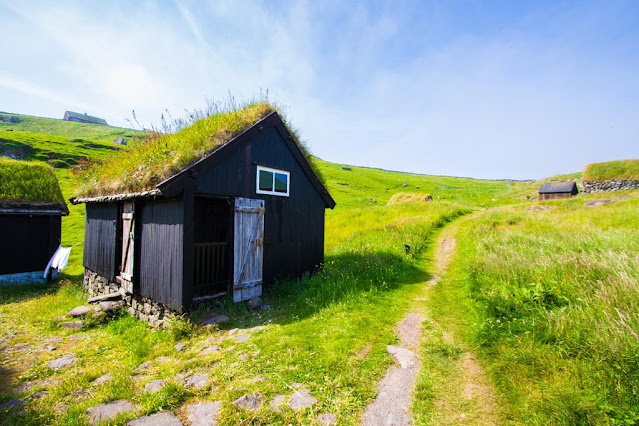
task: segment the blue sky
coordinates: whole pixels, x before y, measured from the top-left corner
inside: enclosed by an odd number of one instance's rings
[[[200,1],[21,2],[0,0],[0,110],[58,118],[68,109],[103,117],[111,124],[126,126],[134,108],[141,124],[157,124],[166,108],[175,116],[204,105],[206,99],[224,99],[230,92],[238,99],[247,99],[267,89],[272,99],[286,106],[288,117],[317,156],[330,161],[420,173],[491,178],[538,178],[581,170],[587,163],[639,157],[639,1],[572,2],[456,1],[375,2],[313,1],[306,2]]]

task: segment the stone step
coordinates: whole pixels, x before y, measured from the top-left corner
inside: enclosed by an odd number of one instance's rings
[[[88,299],[88,303],[93,304],[105,301],[119,300],[122,299],[122,294],[118,292],[113,292],[115,293],[104,294],[106,295],[95,296]]]

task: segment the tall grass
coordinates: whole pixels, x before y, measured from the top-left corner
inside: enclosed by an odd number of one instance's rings
[[[486,214],[473,223],[463,239],[462,248],[466,263],[468,289],[477,306],[478,318],[475,336],[494,366],[496,380],[512,404],[511,416],[517,421],[531,421],[539,424],[618,423],[639,421],[639,282],[639,199],[635,198],[598,209],[583,207],[583,199],[555,203],[559,208],[548,212],[527,212],[520,208]],[[535,413],[535,419],[529,419],[530,411]]]

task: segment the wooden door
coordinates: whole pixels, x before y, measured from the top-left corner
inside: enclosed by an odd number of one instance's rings
[[[264,233],[264,200],[235,198],[234,241],[234,263],[233,296],[234,303],[240,302],[262,294],[263,251]]]
[[[122,243],[122,260],[120,278],[121,276],[121,286],[129,293],[133,293],[134,249],[135,220],[134,217],[134,201],[124,202],[122,217],[122,230],[123,234]]]

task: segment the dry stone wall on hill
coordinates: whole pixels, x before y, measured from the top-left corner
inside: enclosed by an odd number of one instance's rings
[[[630,190],[635,189],[639,189],[639,180],[629,180],[613,179],[615,180],[597,181],[583,181],[583,193],[588,193],[609,191]]]

